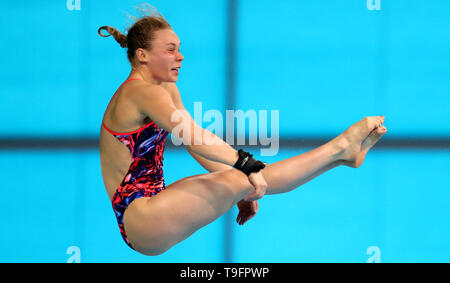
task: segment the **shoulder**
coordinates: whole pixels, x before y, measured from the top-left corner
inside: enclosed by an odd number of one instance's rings
[[[176,87],[175,83],[167,82],[166,83],[162,83],[161,86],[169,93],[172,98],[172,99],[177,97],[179,94],[177,86]]]
[[[163,87],[167,90],[170,95],[173,102],[177,107],[178,108],[184,108],[181,98],[180,93],[175,83],[165,83]]]
[[[171,82],[166,82],[162,84],[162,88],[163,87],[169,91],[169,92],[173,92],[173,91],[177,90],[177,87],[175,83]]]
[[[170,98],[170,94],[168,90],[162,85],[154,85],[144,81],[140,81],[135,83],[132,89],[130,89],[129,95],[132,100],[138,102],[143,100],[164,99]]]

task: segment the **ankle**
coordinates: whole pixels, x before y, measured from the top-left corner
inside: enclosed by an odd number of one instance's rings
[[[347,139],[346,139],[341,135],[340,135],[335,138],[329,142],[333,160],[337,165],[343,165],[345,162],[344,154],[349,146],[350,145]]]

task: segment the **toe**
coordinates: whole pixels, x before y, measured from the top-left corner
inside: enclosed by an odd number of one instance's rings
[[[367,138],[366,138],[362,144],[362,151],[366,152],[372,148],[382,137],[387,131],[386,127],[382,126],[380,126],[371,132]]]

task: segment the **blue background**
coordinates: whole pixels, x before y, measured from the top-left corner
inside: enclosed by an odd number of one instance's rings
[[[0,150],[0,162],[3,221],[0,230],[0,262],[65,262],[72,256],[65,251],[72,245],[80,248],[82,262],[220,262],[224,261],[225,229],[232,235],[231,253],[233,262],[366,262],[371,255],[365,252],[374,245],[380,249],[382,262],[450,262],[450,181],[447,177],[450,166],[450,149],[412,149],[402,148],[378,149],[374,147],[361,168],[338,167],[288,194],[267,196],[260,200],[260,209],[256,217],[243,226],[227,223],[228,218],[222,217],[158,257],[145,257],[129,249],[122,240],[102,181],[98,149]],[[450,20],[450,2],[445,0],[425,1],[381,0],[381,10],[368,10],[365,0],[339,1],[295,1],[237,0],[236,109],[280,110],[280,138],[334,137],[365,116],[385,115],[388,132],[385,138],[448,138],[450,134]],[[124,50],[111,38],[102,38],[96,34],[100,26],[109,25],[125,31],[128,13],[135,15],[135,1],[81,1],[81,10],[68,10],[65,0],[54,1],[0,2],[0,9],[4,12],[0,20],[1,44],[0,138],[98,138],[103,114],[111,96],[131,71]],[[150,1],[169,21],[182,42],[181,51],[185,58],[177,84],[186,107],[193,114],[193,102],[202,101],[203,112],[212,109],[222,111],[226,108],[227,1],[169,1]],[[164,171],[167,185],[183,177],[205,172],[186,151],[168,149],[164,154]],[[311,148],[281,148],[277,155],[263,158],[266,162],[274,162],[311,150]],[[233,209],[231,218],[235,219],[238,210]]]

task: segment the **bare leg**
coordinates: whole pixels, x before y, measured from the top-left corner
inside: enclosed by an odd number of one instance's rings
[[[126,211],[124,221],[126,232],[134,248],[141,253],[149,255],[158,255],[185,239],[199,229],[215,220],[236,204],[239,200],[255,191],[244,173],[233,169],[189,177],[169,185],[166,190],[151,198],[142,198],[132,202]],[[338,137],[327,143],[309,152],[268,165],[261,171],[268,185],[266,194],[276,194],[290,191],[309,181],[332,168],[342,164],[358,168],[358,162],[362,162],[367,152],[381,137],[380,133],[373,134],[370,128],[365,129],[365,125],[359,125],[360,121]],[[367,131],[357,139],[354,132],[358,133],[363,130]],[[360,145],[354,146],[355,141]]]
[[[267,165],[265,169],[261,171],[268,185],[266,195],[282,193],[288,192],[304,184],[329,170],[343,164],[339,158],[340,152],[331,141],[310,151],[302,154]]]
[[[266,166],[262,173],[268,185],[266,194],[274,194],[288,192],[302,185],[329,170],[340,165],[345,165],[351,167],[356,168],[361,166],[369,149],[373,147],[386,132],[386,128],[380,125],[384,122],[384,117],[377,122],[362,120],[349,128],[342,134],[328,143],[303,154],[286,159]],[[357,136],[362,126],[369,134]],[[372,130],[372,123],[376,123],[376,128]]]

